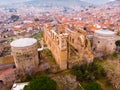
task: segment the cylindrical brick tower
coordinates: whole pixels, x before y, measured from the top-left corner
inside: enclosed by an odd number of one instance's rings
[[[17,40],[16,40],[12,42],[11,42],[12,56],[13,54],[15,64],[17,69],[22,71],[26,73],[30,73],[31,72],[36,71],[37,68],[39,63],[38,57],[37,46],[37,40],[33,38],[22,38]]]
[[[108,30],[98,30],[96,31],[95,31],[93,39],[93,50],[97,56],[101,56],[109,54],[112,54],[116,49],[115,40],[116,42],[116,36],[115,38],[116,34],[116,33],[112,31]]]

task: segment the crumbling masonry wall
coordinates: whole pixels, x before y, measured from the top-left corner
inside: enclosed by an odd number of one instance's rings
[[[67,69],[68,61],[69,63],[69,58],[70,58],[68,45],[71,45],[78,51],[77,54],[79,56],[83,59],[84,58],[86,58],[88,63],[92,62],[93,58],[93,53],[92,55],[90,41],[88,39],[85,31],[81,29],[78,29],[74,28],[73,30],[63,25],[58,25],[58,27],[56,28],[51,26],[45,27],[44,32],[44,40],[46,44],[51,51],[56,61],[62,70]]]

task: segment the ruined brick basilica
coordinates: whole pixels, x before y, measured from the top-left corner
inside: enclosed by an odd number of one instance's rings
[[[51,51],[57,63],[60,67],[61,70],[66,69],[72,67],[72,65],[82,63],[83,60],[88,63],[92,62],[93,60],[94,55],[93,54],[91,48],[90,40],[87,38],[87,34],[86,31],[85,31],[80,27],[78,27],[74,25],[69,25],[61,24],[59,25],[47,25],[44,29],[44,39],[45,43]]]

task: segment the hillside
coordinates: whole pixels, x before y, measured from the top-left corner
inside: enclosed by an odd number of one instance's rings
[[[120,0],[114,0],[116,1],[112,1],[106,4],[112,7],[120,7]]]
[[[59,6],[68,7],[81,6],[83,7],[91,5],[92,4],[79,0],[43,0],[45,1],[41,0],[34,0],[26,2],[27,5],[31,4],[37,6]]]

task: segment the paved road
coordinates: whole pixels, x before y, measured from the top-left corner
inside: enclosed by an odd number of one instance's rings
[[[4,64],[0,65],[0,70],[6,69],[14,66],[16,64],[13,63],[11,64]]]

